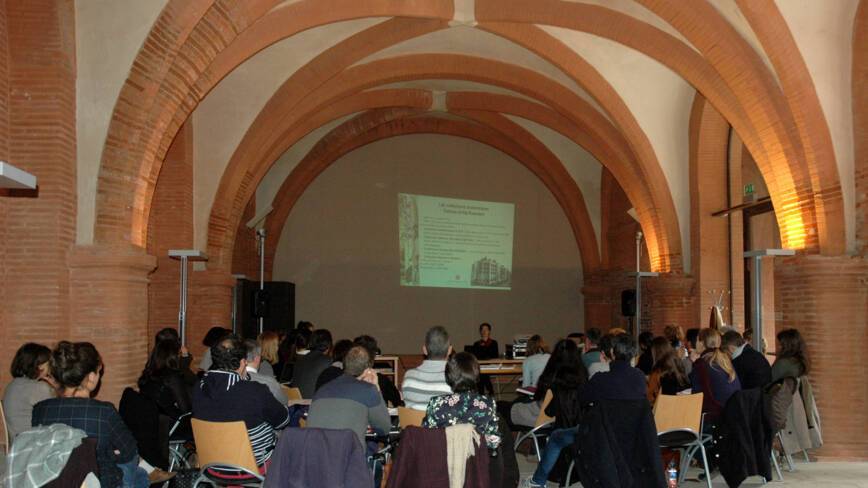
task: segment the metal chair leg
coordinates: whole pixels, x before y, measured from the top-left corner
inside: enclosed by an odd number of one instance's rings
[[[811,462],[809,456],[809,455],[806,449],[802,451],[805,459],[806,464]]]
[[[711,479],[711,474],[708,466],[708,462],[706,452],[704,445],[700,444],[700,450],[702,457],[703,464],[703,468],[705,473],[707,488],[712,488]]]
[[[566,488],[570,488],[569,487],[571,483],[571,476],[573,469],[575,465],[575,460],[572,460],[569,466],[568,471],[566,476],[565,485]]]
[[[783,478],[780,466],[774,452],[773,448],[770,454],[771,460],[776,472],[778,477],[778,481],[783,482]]]
[[[541,454],[538,440],[536,435],[533,435],[532,438],[534,443],[535,451],[538,462],[538,463],[541,462]]]
[[[784,445],[782,433],[780,431],[777,433],[777,437],[780,443],[782,453],[787,462],[789,472],[794,472],[795,468],[794,461],[790,453],[786,452]]]

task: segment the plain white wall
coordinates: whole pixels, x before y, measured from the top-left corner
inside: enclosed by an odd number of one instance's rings
[[[275,258],[274,279],[296,282],[296,318],[330,329],[336,340],[368,333],[377,337],[383,350],[390,353],[418,353],[425,329],[435,324],[447,327],[458,350],[477,338],[477,325],[485,320],[494,324],[494,337],[503,345],[517,333],[541,333],[548,342],[581,328],[583,315],[581,262],[579,252],[566,216],[547,188],[524,166],[493,148],[462,138],[434,135],[411,135],[383,140],[356,150],[336,162],[315,181],[297,203],[284,226]],[[397,193],[409,193],[516,203],[512,291],[400,287],[398,270]]]

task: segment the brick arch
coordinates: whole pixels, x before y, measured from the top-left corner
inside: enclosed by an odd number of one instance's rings
[[[583,272],[590,272],[599,268],[599,252],[596,237],[580,190],[558,159],[537,139],[502,116],[500,120],[489,118],[485,125],[468,121],[433,117],[414,110],[398,109],[381,109],[364,113],[338,126],[316,144],[291,172],[278,191],[272,212],[267,219],[266,232],[273,238],[266,241],[266,269],[272,272],[274,256],[282,230],[295,203],[322,172],[342,157],[366,145],[389,138],[412,134],[438,134],[466,138],[492,147],[515,159],[536,175],[551,192],[563,209],[573,231],[583,264]]]
[[[382,84],[409,79],[442,78],[464,79],[501,86],[543,101],[571,120],[579,121],[592,109],[589,104],[566,88],[535,72],[508,64],[460,55],[412,55],[383,60],[353,67],[306,94],[304,99],[294,106],[275,101],[284,97],[296,97],[301,87],[288,83],[281,87],[273,98],[275,110],[269,101],[253,125],[261,129],[248,131],[232,158],[217,193],[225,197],[214,202],[208,234],[210,265],[225,267],[230,260],[221,258],[224,250],[233,248],[231,233],[243,211],[243,205],[271,164],[299,134],[289,138],[284,130],[274,130],[275,121],[290,126],[297,123],[308,128],[300,134],[313,130],[308,119],[331,107],[339,100],[359,91]],[[674,207],[668,190],[653,194],[645,187],[650,177],[634,157],[627,160],[618,161],[611,158],[600,158],[601,162],[630,167],[634,178],[623,178],[620,183],[636,198],[636,206],[648,236],[655,269],[680,270],[680,241]],[[591,126],[607,122],[600,114],[594,122],[577,125]],[[614,172],[621,175],[627,171],[614,168]],[[264,148],[271,153],[259,158]]]

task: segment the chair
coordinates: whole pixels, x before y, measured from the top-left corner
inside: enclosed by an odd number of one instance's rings
[[[704,444],[708,441],[710,437],[702,435],[702,415],[703,393],[697,393],[689,395],[659,395],[654,407],[654,417],[658,432],[658,437],[661,447],[680,450],[683,454],[679,471],[679,482],[683,480],[684,472],[695,450],[700,450],[707,487],[711,488],[711,476]]]
[[[192,413],[186,413],[176,420],[169,431],[169,467],[168,471],[173,471],[176,466],[181,469],[188,469],[192,467],[188,460],[189,453],[185,453],[185,444],[188,442],[182,439],[173,440],[171,437],[180,426],[186,418],[191,417]]]
[[[259,468],[256,464],[246,427],[243,421],[230,422],[209,422],[193,418],[191,421],[194,438],[197,448],[197,456],[200,467],[200,474],[193,484],[194,488],[203,482],[215,484],[219,486],[233,486],[256,487],[262,486],[264,478],[259,472]],[[216,476],[212,470],[226,471],[238,473],[242,476]]]
[[[553,393],[549,389],[544,397],[539,414],[536,420],[534,427],[527,431],[522,433],[516,440],[515,445],[516,452],[521,443],[530,438],[533,440],[537,461],[541,462],[541,453],[539,441],[548,437],[553,427],[555,419],[545,414],[545,410],[553,398]]]
[[[409,426],[414,426],[421,427],[425,416],[425,412],[420,410],[413,409],[405,407],[398,407],[399,428],[403,429]]]
[[[2,424],[4,435],[4,445],[5,453],[8,457],[11,445],[11,438],[6,420],[5,413],[3,406],[2,401],[0,401],[0,424]]]
[[[299,388],[295,387],[289,387],[285,385],[281,385],[281,388],[287,397],[289,401],[298,400],[302,400],[303,397]]]

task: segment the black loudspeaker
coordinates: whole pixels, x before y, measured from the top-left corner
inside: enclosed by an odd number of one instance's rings
[[[621,312],[622,316],[629,317],[634,317],[636,314],[636,291],[633,289],[629,289],[621,291]]]
[[[239,280],[236,298],[236,318],[237,330],[246,338],[256,338],[258,334],[258,321],[262,316],[264,330],[281,330],[295,327],[295,294],[294,284],[289,282],[265,282],[263,291],[259,290],[259,281]]]

